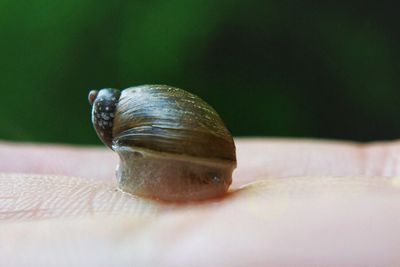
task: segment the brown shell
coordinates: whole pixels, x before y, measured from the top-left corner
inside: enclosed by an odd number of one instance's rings
[[[113,131],[113,146],[131,146],[169,153],[182,154],[209,159],[211,158],[236,162],[235,145],[232,137],[216,111],[200,98],[184,90],[164,85],[143,85],[122,90],[115,112]]]

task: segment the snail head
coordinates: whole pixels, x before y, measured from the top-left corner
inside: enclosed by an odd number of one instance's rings
[[[90,91],[88,98],[89,102],[92,106],[92,122],[97,134],[104,144],[105,144],[110,148],[112,148],[112,137],[113,122],[120,95],[120,91],[116,89],[106,88],[107,89],[95,90]]]

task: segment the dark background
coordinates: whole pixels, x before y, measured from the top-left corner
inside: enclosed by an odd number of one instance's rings
[[[146,1],[50,0],[14,1],[0,0],[0,139],[28,141],[63,142],[81,144],[100,144],[90,122],[90,108],[87,101],[88,90],[106,87],[125,88],[134,85],[150,83],[167,84],[186,89],[200,96],[216,108],[235,136],[272,136],[329,138],[365,141],[400,137],[400,123],[397,116],[400,112],[400,48],[399,19],[398,10],[390,2],[377,1],[373,4],[367,1],[299,1],[171,0]]]

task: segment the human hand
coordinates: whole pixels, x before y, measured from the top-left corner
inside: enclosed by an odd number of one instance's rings
[[[118,160],[115,154],[103,148],[36,145],[4,143],[0,145],[0,205],[0,266],[233,266],[398,266],[400,262],[400,178],[395,177],[400,173],[400,143],[394,142],[361,145],[356,143],[307,140],[261,139],[237,139],[238,168],[235,172],[230,193],[224,198],[198,203],[162,203],[125,194],[116,189],[114,170]]]

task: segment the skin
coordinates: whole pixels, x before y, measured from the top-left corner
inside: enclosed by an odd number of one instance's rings
[[[0,266],[291,266],[400,266],[400,142],[385,142],[365,144],[315,140],[261,139],[236,139],[238,167],[234,174],[234,182],[228,196],[200,203],[165,203],[131,196],[116,190],[113,172],[118,160],[115,154],[104,148],[4,143],[0,143],[0,213]]]

